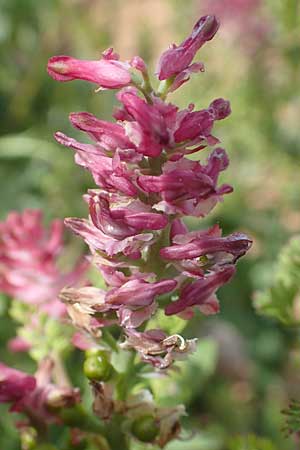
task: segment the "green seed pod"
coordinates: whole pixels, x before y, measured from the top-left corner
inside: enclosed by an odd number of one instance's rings
[[[134,436],[141,441],[147,443],[153,442],[157,436],[159,432],[159,427],[155,418],[151,415],[146,415],[138,418],[134,420],[131,427],[131,431]]]
[[[103,381],[108,381],[111,377],[113,372],[113,368],[107,358],[104,354],[97,354],[99,355],[90,356],[85,360],[83,368],[85,374],[90,380]]]

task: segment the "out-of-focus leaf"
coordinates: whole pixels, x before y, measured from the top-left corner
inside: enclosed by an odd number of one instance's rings
[[[229,443],[228,450],[277,450],[277,449],[271,441],[267,439],[255,436],[256,435],[250,435],[248,436],[239,436],[232,439]]]
[[[300,323],[299,305],[300,303],[299,293],[300,285],[300,237],[297,236],[291,239],[287,246],[284,247],[279,255],[273,286],[269,290],[258,292],[255,298],[255,305],[258,312],[278,319],[286,325],[296,325]]]

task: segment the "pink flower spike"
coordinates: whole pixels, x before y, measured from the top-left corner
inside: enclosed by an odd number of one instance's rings
[[[219,27],[219,23],[215,16],[202,16],[195,25],[190,36],[181,43],[178,47],[174,45],[163,53],[160,58],[158,63],[157,72],[159,80],[164,80],[178,74],[184,70],[189,66],[198,50],[208,41],[212,39],[216,33]]]
[[[128,69],[128,65],[113,59],[103,59],[98,61],[82,60],[77,59],[67,56],[55,56],[50,58],[48,64],[48,74],[54,79],[58,81],[71,81],[76,79],[85,80],[96,84],[103,88],[112,89],[117,89],[129,85],[131,81],[131,76]]]

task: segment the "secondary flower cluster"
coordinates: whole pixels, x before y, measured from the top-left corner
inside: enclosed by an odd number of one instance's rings
[[[63,249],[63,222],[58,219],[53,221],[48,231],[42,224],[43,219],[41,210],[31,210],[27,209],[20,213],[15,211],[10,212],[6,220],[0,223],[0,291],[14,298],[13,304],[19,301],[24,303],[30,307],[30,322],[24,325],[28,328],[35,328],[38,323],[38,317],[42,314],[57,320],[62,319],[66,314],[66,308],[57,297],[64,286],[76,284],[82,277],[87,267],[87,262],[80,260],[70,272],[62,273],[58,266],[58,259]],[[9,342],[10,349],[14,351],[22,351],[30,349],[30,343],[19,336]]]
[[[131,61],[121,62],[118,55],[111,49],[106,50],[99,61],[85,61],[59,55],[50,59],[48,65],[48,73],[58,81],[85,80],[95,83],[102,89],[120,89],[116,96],[121,105],[114,112],[115,122],[107,122],[87,112],[71,113],[70,118],[71,124],[88,135],[92,143],[81,143],[59,132],[55,136],[58,142],[74,150],[76,163],[90,171],[99,189],[91,189],[85,197],[89,207],[89,219],[69,218],[65,220],[66,225],[83,238],[89,246],[93,259],[107,285],[107,290],[91,287],[64,290],[61,297],[66,304],[75,323],[90,334],[95,335],[97,328],[117,322],[124,330],[127,337],[125,344],[126,348],[136,348],[144,360],[150,362],[156,367],[165,368],[171,363],[176,355],[192,348],[194,343],[166,336],[159,330],[149,330],[145,333],[136,330],[155,313],[160,299],[167,315],[179,314],[188,319],[196,307],[204,314],[217,313],[219,308],[216,290],[229,281],[235,273],[235,262],[250,248],[251,240],[245,235],[238,232],[224,238],[218,225],[206,230],[189,232],[182,219],[187,216],[204,217],[233,189],[227,184],[219,185],[218,179],[229,163],[225,149],[215,146],[205,163],[190,160],[187,155],[220,143],[213,133],[214,123],[230,115],[230,102],[220,98],[215,100],[205,109],[195,110],[191,103],[184,111],[166,100],[167,95],[187,81],[192,73],[205,70],[202,63],[193,61],[195,55],[205,42],[211,40],[220,26],[215,16],[204,16],[197,22],[190,36],[178,46],[174,45],[162,54],[157,65],[157,77],[160,82],[156,92],[152,87],[145,62],[139,57],[134,57]]]
[[[11,403],[11,411],[16,412],[25,412],[34,424],[36,422],[43,423],[61,423],[57,413],[60,408],[69,407],[80,401],[80,396],[78,388],[72,388],[67,386],[54,384],[52,380],[52,373],[55,365],[54,361],[49,358],[42,361],[34,377],[23,372],[9,367],[0,362],[0,403]]]

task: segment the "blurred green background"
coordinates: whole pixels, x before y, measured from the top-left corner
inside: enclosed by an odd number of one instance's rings
[[[180,42],[200,15],[209,11],[218,13],[222,22],[220,33],[199,53],[198,58],[205,63],[206,72],[194,78],[169,98],[183,107],[192,102],[199,108],[206,107],[215,98],[222,97],[231,100],[233,114],[226,120],[216,125],[215,132],[230,155],[231,164],[222,178],[236,189],[206,220],[190,222],[195,228],[219,221],[225,233],[240,230],[248,233],[255,240],[250,254],[239,263],[237,276],[232,283],[220,292],[221,314],[192,322],[186,330],[188,337],[196,335],[201,339],[198,351],[182,368],[182,372],[170,383],[163,380],[153,384],[162,404],[185,402],[189,414],[185,427],[199,431],[193,439],[169,445],[169,450],[291,450],[299,447],[293,437],[285,437],[282,431],[284,420],[281,410],[286,407],[289,398],[300,398],[300,347],[298,326],[283,326],[278,320],[257,315],[252,302],[256,292],[268,288],[272,283],[279,253],[290,237],[300,233],[300,125],[300,0],[101,0],[0,0],[0,190],[1,194],[0,219],[4,219],[10,209],[43,208],[46,218],[87,215],[81,196],[93,183],[90,176],[74,164],[72,152],[56,144],[52,136],[58,130],[77,137],[68,122],[68,114],[72,111],[88,111],[108,120],[115,102],[112,92],[94,93],[94,86],[81,82],[59,84],[49,78],[45,70],[48,57],[57,54],[68,54],[76,57],[96,59],[105,48],[113,46],[123,60],[140,53],[154,70],[158,54],[172,42]],[[4,450],[19,449],[18,439],[4,406],[0,424],[0,448]],[[0,309],[0,340],[2,359],[10,360],[5,343],[13,334],[14,325],[8,318],[4,299]],[[242,438],[250,433],[269,439],[272,443],[254,438]]]

